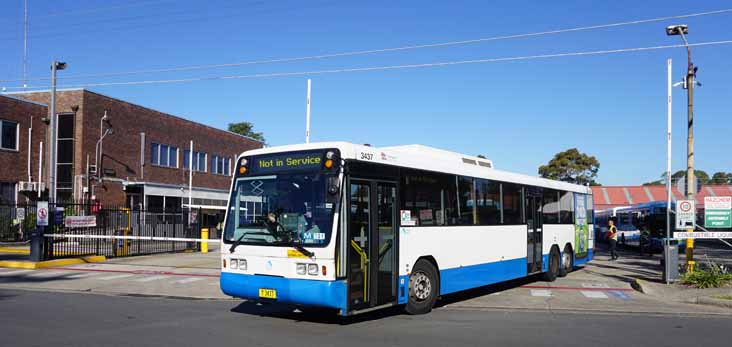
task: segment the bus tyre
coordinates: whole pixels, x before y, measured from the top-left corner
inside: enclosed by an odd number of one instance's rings
[[[545,281],[550,282],[555,281],[559,273],[560,269],[560,258],[559,253],[556,248],[552,248],[548,258],[548,263],[547,272],[544,273],[544,277]]]
[[[413,315],[424,314],[430,312],[435,302],[439,292],[439,285],[437,273],[437,269],[429,262],[425,260],[419,260],[415,265],[409,278],[409,290],[408,301],[405,308],[406,312]]]
[[[562,261],[561,262],[561,266],[560,270],[558,274],[559,277],[564,277],[573,270],[574,266],[573,261],[573,255],[571,247],[569,245],[565,247],[564,251],[561,256]]]

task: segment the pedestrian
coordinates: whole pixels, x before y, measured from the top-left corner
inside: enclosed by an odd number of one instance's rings
[[[610,250],[611,260],[617,260],[618,258],[617,252],[616,250],[618,238],[618,233],[613,220],[609,220],[608,223],[608,232],[607,237],[609,241],[610,246]]]

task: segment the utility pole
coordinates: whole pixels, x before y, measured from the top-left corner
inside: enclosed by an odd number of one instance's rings
[[[27,67],[28,45],[29,23],[29,7],[28,0],[24,0],[24,31],[23,54],[23,88],[27,88]]]
[[[668,58],[667,61],[667,159],[666,182],[667,198],[666,221],[666,235],[664,245],[664,258],[665,274],[664,279],[666,284],[670,284],[671,280],[670,275],[670,270],[671,264],[677,264],[676,261],[671,261],[670,253],[671,223],[670,217],[671,203],[671,191],[672,187],[671,182],[671,177],[672,141],[672,59]]]
[[[64,70],[67,66],[66,62],[61,62],[54,60],[51,65],[51,90],[49,110],[50,126],[50,135],[48,147],[49,151],[49,158],[48,162],[49,170],[48,180],[49,186],[49,200],[52,204],[56,202],[56,184],[57,142],[57,128],[56,105],[56,74],[58,70]]]
[[[310,135],[310,115],[311,93],[311,81],[309,78],[307,81],[307,89],[306,110],[306,143],[309,143]]]
[[[687,112],[688,116],[687,131],[687,168],[686,181],[687,199],[695,201],[696,189],[696,185],[694,173],[694,147],[693,124],[693,94],[695,83],[695,77],[697,69],[692,63],[691,50],[685,35],[688,34],[688,26],[684,25],[674,25],[666,28],[666,32],[668,36],[680,35],[683,41],[687,51],[687,72],[685,78],[685,86],[687,90]],[[687,272],[694,272],[695,262],[693,257],[694,239],[689,237],[686,242]],[[693,232],[695,223],[686,231]]]

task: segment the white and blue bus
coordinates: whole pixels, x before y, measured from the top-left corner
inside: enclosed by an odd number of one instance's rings
[[[417,145],[378,148],[341,142],[328,142],[265,148],[245,152],[237,159],[222,237],[222,269],[220,283],[223,292],[236,298],[332,308],[346,315],[394,305],[404,305],[407,312],[417,314],[430,312],[438,296],[541,273],[549,280],[565,275],[575,267],[592,259],[594,246],[592,194],[588,187],[496,170],[490,160]]]

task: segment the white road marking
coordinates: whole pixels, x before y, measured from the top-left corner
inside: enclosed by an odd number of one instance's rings
[[[541,289],[531,289],[531,296],[540,297],[550,297],[553,295],[552,294],[551,290]]]
[[[44,278],[49,277],[60,276],[64,274],[63,272],[53,271],[38,271],[38,272],[28,275],[28,277],[37,278]]]
[[[607,284],[603,283],[582,283],[582,287],[585,288],[609,288],[609,286]]]
[[[68,278],[73,279],[77,279],[89,277],[97,275],[96,273],[78,273],[65,277]]]
[[[149,277],[145,277],[140,279],[134,280],[137,282],[150,282],[152,281],[164,279],[170,277],[168,276],[153,276]]]
[[[97,279],[102,280],[106,281],[119,279],[126,278],[134,276],[133,274],[119,274],[121,275],[117,275],[102,277],[101,277]]]
[[[208,284],[212,286],[215,285],[220,285],[220,282],[219,281],[215,281],[210,283]]]
[[[0,273],[0,276],[8,276],[21,274],[31,272],[33,272],[33,270],[16,270],[14,271],[4,272]]]
[[[205,278],[197,277],[191,277],[179,280],[178,280],[171,283],[178,284],[184,284],[199,281],[204,279]]]
[[[581,291],[581,292],[585,297],[595,299],[607,299],[608,297],[604,292],[600,291]]]

